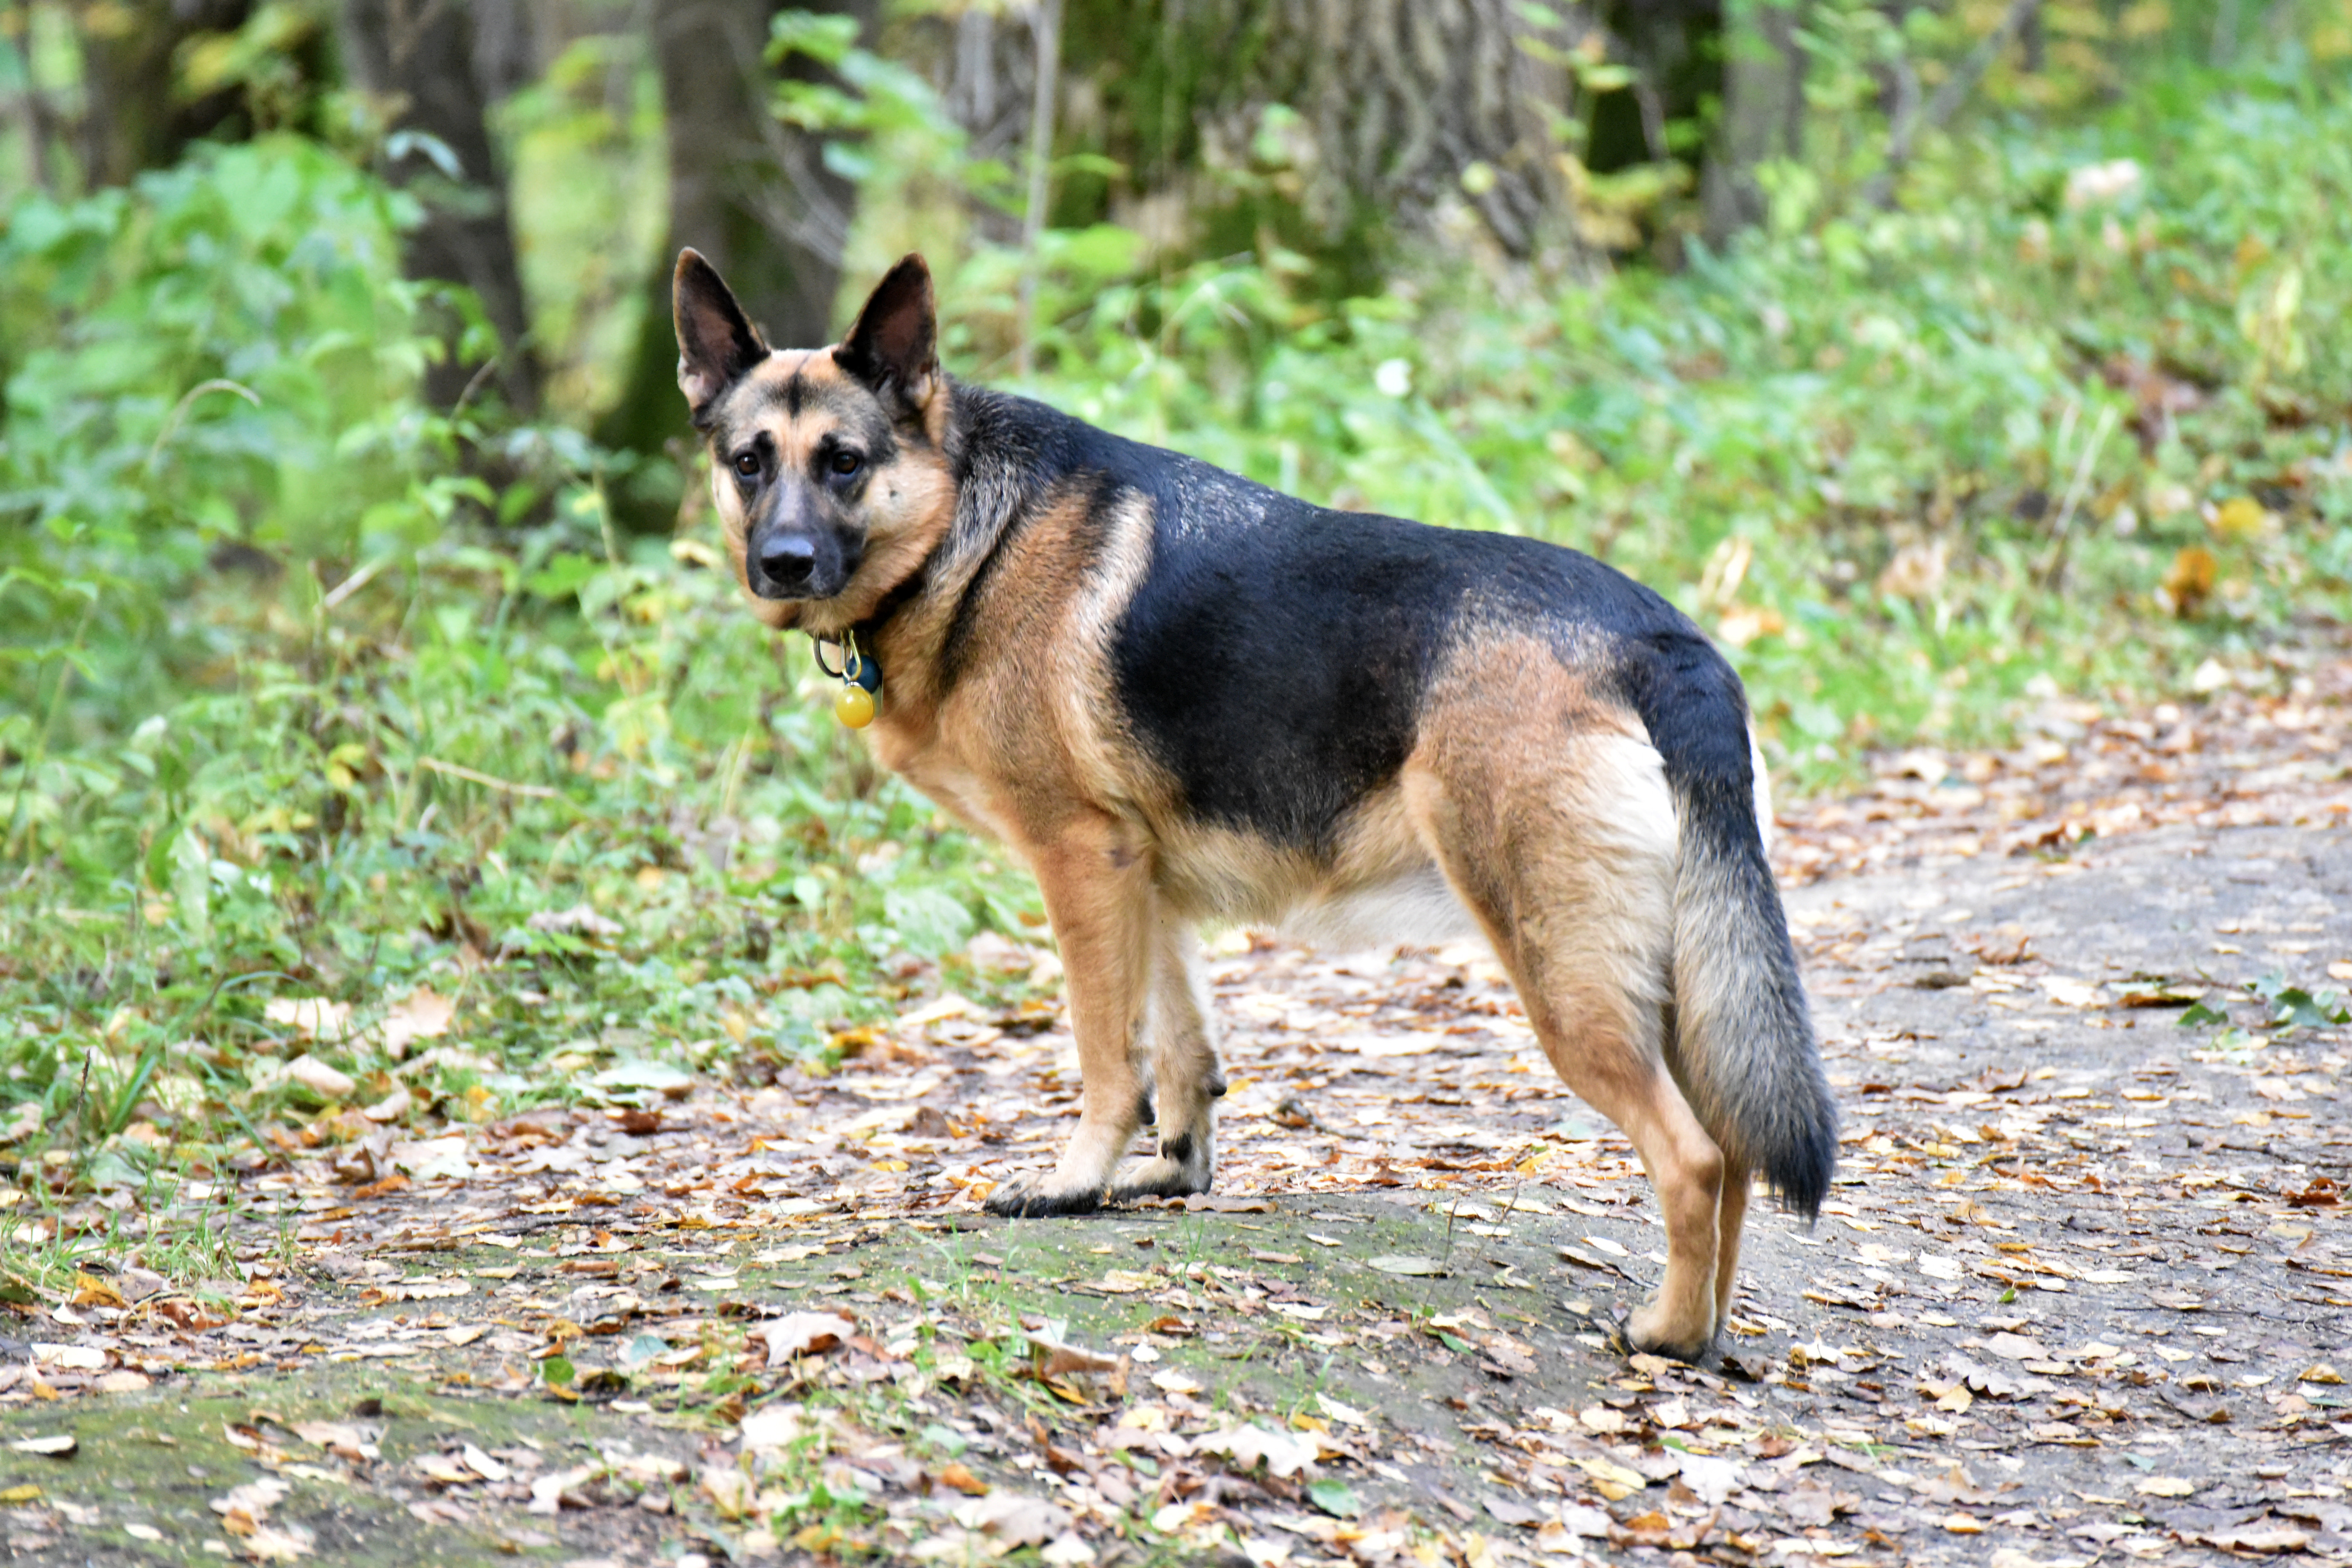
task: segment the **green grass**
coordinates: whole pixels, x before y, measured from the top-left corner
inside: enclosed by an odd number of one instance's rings
[[[6,1268],[52,1279],[78,1246],[163,1247],[148,1221],[178,1178],[259,1163],[278,1142],[362,1136],[357,1108],[408,1092],[403,1127],[490,1120],[548,1100],[642,1097],[656,1068],[753,1078],[837,1058],[841,1033],[935,985],[1022,1000],[957,956],[976,930],[1041,934],[1033,885],[876,766],[824,710],[804,651],[741,614],[701,517],[673,541],[624,537],[604,500],[633,470],[564,424],[418,405],[426,300],[395,273],[405,202],[320,146],[279,137],[199,154],[126,192],[16,202],[0,244],[0,1127],[30,1209],[54,1215],[46,1240],[14,1232]],[[2104,110],[2000,121],[1928,151],[1885,213],[1839,196],[1838,170],[1776,170],[1776,222],[1723,255],[1575,284],[1410,266],[1378,297],[1334,300],[1282,252],[1163,268],[1119,229],[1048,235],[1034,392],[1084,416],[1329,503],[1524,532],[1590,549],[1654,585],[1721,636],[1748,681],[1774,764],[1801,789],[1837,787],[1874,744],[1997,742],[2022,709],[2055,693],[2126,702],[2176,690],[2209,658],[2265,681],[2263,647],[2296,616],[2341,616],[2352,560],[2352,105],[2339,71],[2268,69],[2162,76]],[[1004,383],[1017,258],[985,247],[939,255],[952,366]],[[643,158],[641,125],[601,165],[564,142],[560,101],[520,103],[516,133],[573,180]],[[593,387],[602,273],[555,287],[569,385]],[[450,1032],[394,1052],[378,1025],[420,987],[455,1005]],[[2129,156],[2143,173],[2109,196],[2069,201],[2071,172]],[[282,1071],[306,1051],[355,1080],[334,1103]],[[301,998],[350,1010],[310,1039],[283,1005]],[[91,1199],[127,1183],[146,1194],[121,1217]],[[877,200],[869,249],[905,215]]]

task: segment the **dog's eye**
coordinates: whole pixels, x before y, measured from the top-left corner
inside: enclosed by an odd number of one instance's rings
[[[746,451],[738,455],[733,462],[734,470],[741,477],[747,479],[757,478],[761,470],[761,461],[756,452]]]
[[[835,476],[847,477],[856,474],[862,466],[862,458],[857,453],[841,448],[834,453],[830,464],[831,470]]]

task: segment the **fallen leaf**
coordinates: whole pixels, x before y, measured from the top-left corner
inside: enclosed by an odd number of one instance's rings
[[[283,997],[271,999],[265,1004],[264,1014],[266,1020],[291,1027],[299,1037],[342,1038],[348,1032],[351,1005],[317,997]]]
[[[414,1104],[413,1098],[404,1087],[397,1087],[383,1099],[362,1109],[361,1114],[369,1121],[383,1123],[396,1122],[404,1118]]]
[[[244,1550],[257,1562],[291,1562],[310,1554],[315,1546],[315,1539],[310,1531],[299,1525],[258,1525],[243,1538]]]
[[[573,1492],[601,1472],[602,1467],[593,1464],[576,1467],[537,1478],[531,1480],[527,1511],[535,1515],[551,1516],[558,1514],[568,1494]],[[739,1477],[748,1488],[749,1479],[737,1470],[722,1472]]]
[[[6,1446],[13,1452],[54,1458],[70,1458],[78,1449],[78,1439],[72,1434],[62,1434],[30,1437],[9,1441]]]
[[[455,1003],[426,987],[420,987],[389,1009],[381,1027],[383,1044],[394,1059],[401,1059],[408,1045],[415,1039],[445,1037],[455,1016]]]
[[[1992,1354],[2010,1360],[2021,1361],[2028,1360],[2047,1362],[2050,1358],[2046,1350],[2037,1342],[2011,1332],[2003,1331],[1996,1333],[1986,1342],[1984,1348]]]
[[[1033,1335],[1030,1339],[1034,1372],[1042,1379],[1053,1379],[1074,1373],[1096,1374],[1118,1372],[1120,1364],[1118,1357],[1108,1356]]]
[[[1562,1505],[1559,1511],[1558,1531],[1568,1538],[1608,1539],[1614,1522],[1604,1510],[1584,1503],[1570,1502]],[[1581,1551],[1580,1547],[1570,1545],[1556,1545],[1546,1539],[1551,1532],[1550,1526],[1538,1532],[1538,1542],[1548,1552]]]
[[[1069,1510],[1042,1500],[1003,1492],[957,1504],[951,1515],[963,1529],[992,1536],[1005,1549],[1038,1544],[1064,1534],[1072,1521]]]
[[[1443,1277],[1446,1271],[1438,1261],[1417,1256],[1406,1255],[1383,1255],[1368,1259],[1368,1267],[1381,1272],[1402,1277]]]
[[[560,911],[540,911],[530,916],[526,922],[528,929],[538,931],[582,936],[593,941],[610,941],[621,935],[624,929],[619,923],[599,913],[592,905],[583,902]]]
[[[938,1474],[937,1480],[941,1484],[966,1494],[976,1497],[987,1495],[991,1489],[988,1483],[976,1476],[970,1468],[960,1462],[951,1462]]]
[[[1354,1518],[1362,1511],[1363,1505],[1358,1495],[1345,1482],[1334,1478],[1323,1478],[1309,1482],[1306,1489],[1308,1499],[1320,1511],[1337,1518]]]
[[[1575,1459],[1577,1466],[1604,1486],[1621,1488],[1620,1496],[1640,1491],[1648,1485],[1648,1479],[1640,1473],[1612,1460],[1596,1457],[1584,1457]]]
[[[473,1169],[467,1158],[465,1134],[458,1133],[430,1139],[394,1142],[389,1152],[393,1163],[419,1181],[437,1179],[467,1179],[473,1175]]]
[[[799,1409],[790,1405],[772,1404],[744,1415],[740,1424],[740,1440],[746,1450],[782,1449],[805,1434],[809,1428]]]
[[[1316,1396],[1318,1407],[1324,1415],[1336,1422],[1366,1429],[1373,1429],[1375,1424],[1366,1413],[1318,1393]]]
[[[273,1478],[266,1478],[232,1489],[223,1497],[211,1500],[208,1505],[213,1511],[226,1517],[238,1517],[257,1524],[271,1510],[288,1495],[289,1489],[284,1482]]]
[[[767,1345],[769,1367],[784,1365],[804,1354],[820,1353],[836,1347],[856,1331],[854,1322],[835,1313],[801,1311],[760,1324],[751,1333]]]
[[[2213,1546],[2226,1550],[2270,1554],[2301,1552],[2310,1544],[2311,1537],[2307,1531],[2272,1523],[2257,1523],[2229,1528],[2206,1534],[2201,1538]]]
[[[1167,1282],[1160,1277],[1147,1272],[1114,1269],[1107,1272],[1102,1279],[1089,1282],[1092,1288],[1111,1294],[1132,1294],[1158,1289]]]
[[[2185,1498],[2193,1494],[2198,1489],[2197,1483],[2182,1478],[2158,1476],[2144,1479],[2137,1483],[2135,1489],[2138,1494],[2164,1498]]]
[[[1733,1459],[1683,1452],[1678,1454],[1680,1479],[1709,1507],[1721,1505],[1744,1485],[1744,1466]]]
[[[350,1097],[357,1087],[355,1080],[348,1075],[308,1054],[303,1054],[287,1064],[286,1076],[329,1100],[339,1100]]]
[[[1320,1451],[1313,1436],[1276,1431],[1255,1423],[1210,1433],[1192,1439],[1195,1449],[1226,1456],[1237,1468],[1247,1469],[1263,1461],[1271,1476],[1286,1478],[1313,1463]]]

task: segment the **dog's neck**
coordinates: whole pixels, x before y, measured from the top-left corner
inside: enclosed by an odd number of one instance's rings
[[[796,605],[791,626],[815,639],[836,642],[850,634],[876,659],[893,691],[885,711],[901,711],[925,695],[951,627],[955,608],[1035,494],[1039,456],[990,438],[987,428],[1002,416],[1003,395],[942,376],[939,395],[948,406],[935,428],[951,476],[953,499],[945,514],[895,571],[871,574],[837,600]]]

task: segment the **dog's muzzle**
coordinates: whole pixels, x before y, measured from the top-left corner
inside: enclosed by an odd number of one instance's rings
[[[778,528],[766,531],[754,539],[748,555],[750,585],[755,595],[771,600],[820,600],[834,597],[844,590],[863,552],[827,531],[805,531]]]

